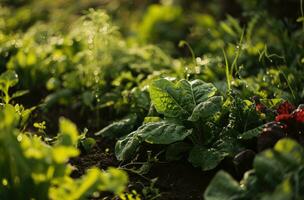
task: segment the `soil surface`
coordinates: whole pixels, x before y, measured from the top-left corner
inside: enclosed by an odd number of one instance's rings
[[[157,178],[154,188],[158,189],[160,194],[159,200],[199,200],[203,199],[203,192],[214,175],[216,170],[205,172],[198,168],[195,168],[190,164],[186,162],[178,162],[162,163],[162,162],[153,164],[148,174],[143,177],[135,173],[130,172],[128,173],[130,181],[129,186],[129,190],[135,189],[139,193],[141,194],[143,187],[152,184],[145,178],[152,179]],[[77,178],[84,174],[87,169],[93,166],[98,167],[102,169],[106,169],[111,166],[119,167],[120,163],[115,157],[114,152],[115,141],[104,139],[96,139],[96,144],[90,152],[86,153],[82,153],[79,157],[71,159],[70,163],[76,168],[72,174],[72,177]],[[102,197],[98,199],[108,199],[103,197]],[[144,199],[142,194],[140,198]]]

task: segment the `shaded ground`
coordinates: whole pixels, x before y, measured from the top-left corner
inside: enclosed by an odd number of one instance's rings
[[[160,190],[161,195],[162,196],[156,199],[165,200],[198,200],[203,199],[202,196],[204,190],[212,178],[216,170],[209,172],[203,172],[198,168],[193,168],[189,163],[175,162],[171,162],[169,163],[157,163],[153,165],[149,173],[144,177],[151,179],[158,177],[158,179],[154,187]],[[113,152],[114,143],[116,142],[105,139],[97,139],[97,145],[88,153],[82,153],[78,158],[73,158],[70,162],[73,166],[77,168],[73,173],[72,176],[76,178],[84,174],[85,170],[93,166],[105,169],[110,166],[119,167],[119,161],[117,161]],[[130,190],[134,189],[140,194],[144,186],[150,186],[149,182],[140,176],[134,173],[129,173],[130,182],[129,187]]]

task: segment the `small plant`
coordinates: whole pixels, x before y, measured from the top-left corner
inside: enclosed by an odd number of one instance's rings
[[[57,140],[52,147],[41,141],[40,137],[21,132],[15,127],[20,119],[13,106],[8,105],[0,110],[0,118],[2,122],[0,126],[0,148],[2,153],[0,161],[0,180],[2,185],[0,188],[0,199],[69,199],[73,200],[80,199],[84,199],[95,192],[111,191],[118,195],[123,191],[128,179],[125,173],[119,170],[110,167],[107,171],[103,172],[96,168],[89,169],[85,175],[78,179],[72,179],[70,176],[72,170],[71,166],[67,163],[70,158],[77,156],[80,153],[76,147],[78,140],[78,132],[76,126],[68,120],[63,118],[60,119],[60,132],[57,137]]]
[[[211,182],[205,192],[204,197],[207,200],[218,200],[235,199],[239,200],[244,199],[248,200],[253,199],[259,200],[261,199],[265,200],[278,199],[290,200],[295,199],[304,199],[304,184],[303,179],[304,175],[304,171],[303,167],[304,163],[304,150],[302,146],[292,139],[281,139],[276,144],[274,148],[264,151],[256,156],[254,160],[253,169],[245,173],[243,179],[239,182],[235,181],[229,174],[223,171],[218,172]]]
[[[12,99],[22,96],[28,93],[28,91],[24,90],[20,91],[17,91],[11,95],[9,92],[9,89],[17,84],[19,80],[18,77],[18,76],[15,71],[9,70],[0,75],[0,90],[2,93],[1,97],[0,98],[3,104],[9,104]]]

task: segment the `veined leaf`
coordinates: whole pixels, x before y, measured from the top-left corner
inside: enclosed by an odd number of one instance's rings
[[[187,109],[187,107],[182,96],[182,91],[181,89],[176,87],[173,83],[165,79],[160,79],[158,80],[153,82],[149,90],[151,99],[158,113],[164,114],[167,117],[171,117],[182,118],[189,115],[190,112]]]
[[[189,82],[188,82],[192,92],[197,105],[202,102],[203,102],[209,98],[215,95],[217,89],[214,85],[210,83],[206,83],[200,80],[194,80]]]
[[[217,89],[210,83],[206,83],[200,80],[189,81],[185,80],[180,81],[175,84],[165,79],[161,79],[154,81],[150,88],[150,95],[152,102],[159,113],[163,114],[167,117],[180,118],[186,118],[190,116],[193,110],[198,104],[203,102],[215,94]]]
[[[139,136],[139,137],[143,138],[144,141],[148,143],[155,144],[170,144],[175,142],[184,140],[184,139],[192,133],[192,129],[186,129],[184,126],[180,125],[170,122],[164,121],[160,121],[162,122],[154,122],[145,124],[138,129],[137,132]]]
[[[203,102],[202,102],[195,107],[192,114],[189,118],[190,121],[197,121],[200,119],[207,119],[212,116],[216,113],[219,112],[222,106],[223,97],[219,96],[214,96]]]
[[[135,131],[117,141],[115,148],[115,153],[118,160],[126,160],[130,158],[134,155],[138,148],[141,143],[144,142],[156,144],[170,144],[184,139],[193,132],[192,130],[187,129],[183,126],[170,122],[164,121],[159,122],[153,122],[145,124],[140,127]]]

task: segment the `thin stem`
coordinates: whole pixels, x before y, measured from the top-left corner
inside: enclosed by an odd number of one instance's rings
[[[237,46],[237,52],[232,64],[231,67],[230,71],[231,77],[233,77],[233,73],[235,68],[236,68],[237,62],[241,52],[242,48],[242,44],[245,31],[245,29],[243,29],[240,39],[240,40]]]
[[[296,98],[294,92],[291,86],[290,82],[289,82],[287,77],[283,71],[281,71],[282,74],[287,83],[288,87],[291,92],[292,95],[295,101]]]
[[[302,26],[304,32],[304,18],[303,20],[304,16],[303,5],[303,0],[300,0],[300,8],[302,20]]]
[[[222,49],[224,57],[225,62],[225,66],[226,70],[225,69],[226,75],[226,76],[228,91],[232,90],[231,89],[231,80],[229,70],[229,65],[227,57],[224,49]]]
[[[140,174],[134,170],[126,168],[119,167],[118,169],[120,169],[130,172],[139,176],[149,182],[151,180],[149,178],[145,176]]]

